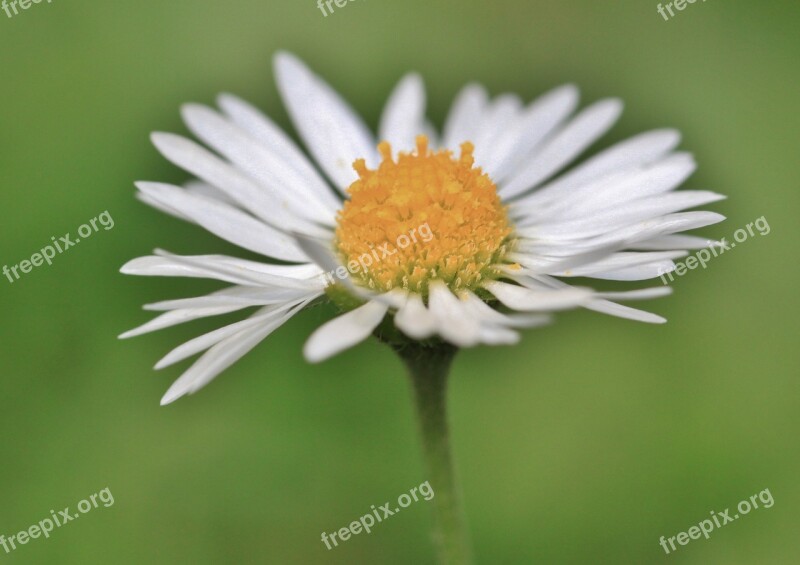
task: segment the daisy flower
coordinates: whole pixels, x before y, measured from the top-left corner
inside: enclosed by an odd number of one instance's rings
[[[710,191],[675,190],[696,168],[692,155],[676,150],[681,136],[673,129],[652,130],[621,142],[574,166],[573,162],[611,128],[622,112],[621,100],[600,100],[578,111],[578,90],[572,85],[558,87],[526,105],[513,93],[490,97],[481,85],[469,84],[457,95],[440,135],[425,117],[425,90],[418,74],[405,76],[391,94],[381,116],[377,136],[328,84],[291,54],[279,52],[274,61],[278,89],[308,156],[265,114],[231,94],[218,97],[219,110],[191,103],[181,108],[185,123],[201,143],[170,133],[154,133],[151,140],[164,157],[196,178],[182,187],[156,182],[137,182],[138,198],[159,210],[198,225],[233,244],[270,259],[262,262],[221,255],[183,256],[160,250],[125,264],[123,274],[212,278],[230,285],[209,295],[154,303],[144,308],[164,313],[120,337],[130,337],[204,317],[257,308],[249,317],[196,338],[171,351],[155,366],[160,369],[204,352],[164,395],[162,405],[199,390],[306,306],[330,299],[343,313],[314,331],[304,347],[306,360],[317,363],[376,334],[399,352],[413,375],[425,437],[444,437],[443,377],[457,348],[517,343],[520,329],[547,324],[552,312],[579,307],[644,323],[663,323],[664,318],[617,302],[661,297],[671,290],[665,286],[610,292],[569,284],[574,277],[619,281],[648,281],[674,269],[673,260],[710,242],[682,232],[720,222],[724,216],[709,211],[686,211],[724,198]],[[446,442],[424,441],[441,504],[458,506]],[[453,562],[467,562],[463,540],[455,541],[464,525],[450,508],[437,512],[444,554]],[[401,238],[424,226],[433,236],[398,245]]]
[[[544,324],[547,312],[579,307],[642,322],[663,323],[662,317],[613,302],[659,297],[670,292],[667,286],[620,292],[595,292],[563,281],[572,277],[625,281],[651,280],[675,268],[672,260],[709,243],[706,239],[678,233],[722,221],[723,216],[709,211],[682,211],[724,198],[709,191],[674,191],[696,168],[691,154],[675,151],[681,136],[672,129],[654,130],[623,141],[564,173],[558,174],[610,128],[623,110],[618,99],[601,100],[575,114],[579,93],[573,85],[559,87],[525,106],[516,95],[503,94],[491,100],[482,86],[470,84],[457,96],[440,137],[425,118],[425,94],[421,78],[413,73],[400,80],[383,111],[377,138],[342,98],[292,54],[280,53],[275,57],[277,85],[290,116],[314,163],[265,114],[228,93],[218,98],[220,111],[196,104],[185,104],[181,113],[189,129],[209,148],[176,134],[154,133],[151,140],[166,158],[198,178],[183,187],[154,182],[136,182],[139,199],[162,211],[198,225],[241,248],[290,264],[261,263],[220,255],[182,256],[162,251],[126,263],[123,274],[213,278],[232,285],[210,295],[148,304],[145,309],[166,312],[148,323],[121,336],[130,337],[199,318],[259,307],[249,318],[197,338],[173,350],[155,366],[159,369],[206,351],[165,394],[163,405],[197,391],[303,308],[326,295],[348,312],[317,329],[303,349],[308,361],[319,362],[366,339],[388,315],[401,333],[417,341],[437,337],[458,347],[516,343],[519,328]],[[397,252],[334,286],[324,274],[388,244]],[[396,239],[425,223],[434,238],[397,249]]]

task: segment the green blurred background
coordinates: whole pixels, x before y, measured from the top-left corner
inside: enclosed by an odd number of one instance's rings
[[[328,307],[307,310],[199,394],[162,409],[158,400],[181,369],[153,372],[153,363],[180,342],[220,326],[221,319],[204,320],[124,342],[114,336],[150,318],[139,308],[146,302],[201,294],[220,286],[209,281],[127,278],[117,272],[125,261],[160,247],[183,254],[242,253],[201,230],[150,209],[134,199],[133,180],[184,181],[185,175],[158,155],[147,139],[151,130],[184,132],[177,109],[185,101],[211,102],[220,91],[239,93],[288,126],[272,77],[271,55],[283,47],[303,57],[375,125],[386,96],[404,71],[418,69],[427,81],[430,115],[439,126],[456,91],[470,79],[485,83],[492,93],[515,91],[528,100],[556,85],[573,81],[582,88],[584,104],[610,94],[626,100],[626,113],[600,147],[644,130],[670,125],[684,131],[682,148],[696,153],[701,168],[685,186],[725,192],[730,199],[713,207],[730,218],[703,234],[726,237],[762,215],[773,229],[674,282],[675,296],[645,305],[671,321],[657,328],[586,312],[567,312],[550,328],[527,332],[519,347],[465,350],[455,362],[451,399],[454,444],[479,563],[787,564],[800,562],[800,474],[796,279],[798,187],[799,11],[797,1],[695,3],[666,23],[657,13],[655,0],[361,1],[323,17],[312,0],[127,2],[58,1],[38,4],[10,20],[0,11],[0,166],[1,176],[0,264],[15,264],[107,209],[117,223],[13,284],[0,278],[0,533],[8,536],[108,486],[116,502],[0,558],[11,563],[292,563],[431,563],[430,506],[421,502],[329,552],[320,541],[321,531],[333,531],[425,480],[407,384],[399,363],[387,349],[371,341],[318,366],[309,366],[300,355],[308,334],[333,313]],[[675,534],[767,487],[776,503],[665,556],[657,539]]]

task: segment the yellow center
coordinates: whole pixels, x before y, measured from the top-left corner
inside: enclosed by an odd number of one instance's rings
[[[429,151],[427,137],[419,135],[415,153],[399,153],[396,163],[392,158],[390,145],[384,141],[377,147],[383,159],[375,171],[368,169],[363,158],[353,164],[359,178],[347,189],[350,196],[339,213],[336,234],[336,249],[355,281],[374,290],[384,292],[398,287],[427,296],[429,281],[442,280],[453,290],[477,289],[481,282],[499,276],[495,268],[511,247],[512,227],[493,182],[480,168],[474,166],[473,145],[467,142],[461,145],[461,155],[457,160],[449,150]]]

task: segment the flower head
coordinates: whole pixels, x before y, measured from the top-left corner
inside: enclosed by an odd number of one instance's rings
[[[354,166],[360,177],[347,190],[348,196],[339,212],[334,246],[344,264],[371,253],[377,245],[392,245],[401,237],[411,239],[417,226],[426,226],[431,235],[395,248],[392,255],[375,263],[357,279],[358,283],[379,293],[397,288],[427,296],[429,281],[442,280],[451,291],[477,290],[484,281],[497,278],[501,274],[497,268],[510,248],[512,226],[492,180],[475,165],[470,142],[462,144],[460,157],[455,158],[449,150],[429,151],[427,136],[419,135],[415,152],[401,154],[393,161],[390,144],[384,141],[378,146],[383,160],[376,170],[368,170],[363,159],[357,160]]]
[[[209,148],[173,134],[153,133],[153,142],[165,157],[197,178],[182,187],[150,182],[137,183],[139,198],[160,210],[195,224],[238,246],[284,263],[250,261],[222,255],[180,256],[163,251],[131,261],[121,269],[127,274],[213,278],[230,285],[210,295],[155,303],[145,307],[165,313],[122,337],[137,335],[192,320],[256,307],[251,317],[194,339],[172,351],[155,366],[161,368],[205,352],[169,389],[162,404],[198,390],[306,306],[329,297],[344,313],[315,331],[304,348],[307,360],[320,361],[368,338],[383,322],[398,330],[399,339],[444,341],[458,347],[516,343],[519,329],[547,324],[550,312],[577,307],[644,322],[661,323],[664,318],[615,302],[667,295],[669,287],[603,293],[564,282],[574,276],[627,282],[652,279],[675,268],[672,260],[710,242],[680,233],[723,220],[718,213],[688,210],[723,198],[707,191],[674,191],[696,169],[692,155],[675,151],[680,137],[674,130],[653,130],[612,146],[565,172],[572,162],[610,128],[622,112],[619,100],[600,101],[573,115],[579,99],[575,86],[556,88],[528,105],[509,93],[490,99],[482,87],[470,84],[458,95],[439,138],[424,116],[424,88],[417,74],[402,79],[383,110],[377,139],[351,108],[323,81],[294,56],[280,52],[275,61],[279,89],[294,124],[317,168],[282,130],[258,110],[229,94],[219,97],[220,112],[200,105],[185,105],[182,114],[190,130]],[[325,272],[347,273],[337,280]]]

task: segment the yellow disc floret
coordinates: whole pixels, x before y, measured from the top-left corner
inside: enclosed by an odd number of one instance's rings
[[[382,142],[378,147],[383,160],[375,171],[368,169],[363,159],[356,160],[354,167],[359,177],[348,189],[350,198],[339,212],[335,246],[356,283],[381,292],[400,287],[427,296],[429,281],[442,280],[453,290],[476,289],[483,281],[499,276],[495,268],[510,249],[512,228],[493,181],[479,168],[474,166],[473,145],[469,142],[461,144],[461,155],[457,160],[449,150],[430,151],[426,136],[418,136],[416,152],[399,154],[395,162],[388,142]]]

